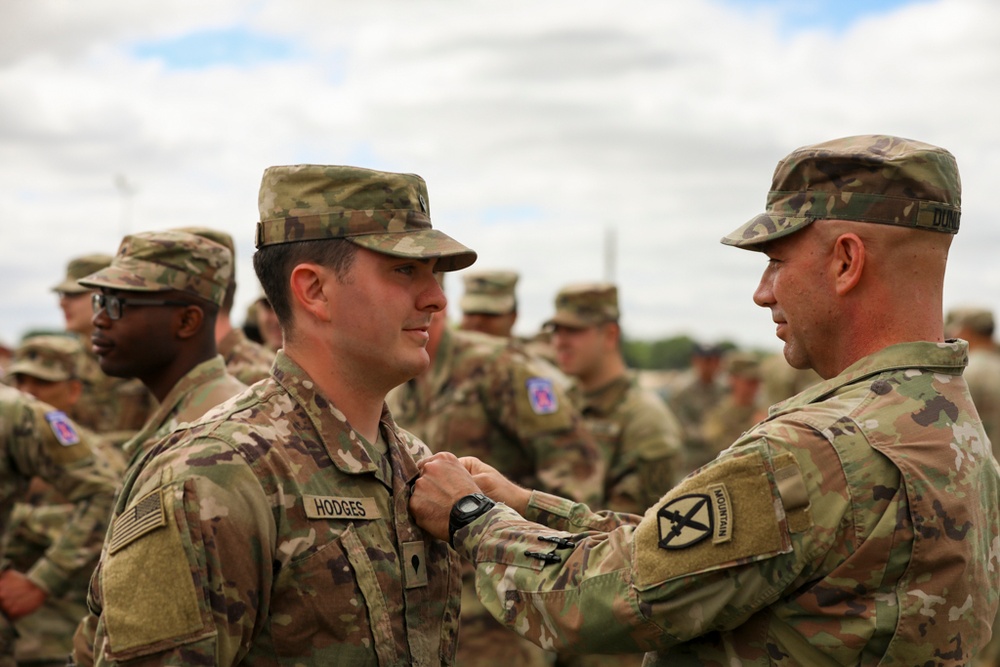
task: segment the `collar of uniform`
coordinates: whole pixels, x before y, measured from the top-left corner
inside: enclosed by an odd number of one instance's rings
[[[883,372],[911,368],[918,368],[955,376],[961,375],[968,362],[968,345],[964,340],[956,339],[939,343],[920,341],[892,345],[859,360],[833,378],[819,383],[784,401],[776,404],[769,409],[769,417],[824,399],[846,385],[852,384]]]
[[[623,399],[633,382],[632,378],[627,375],[622,375],[594,391],[583,394],[584,412],[604,416],[610,414]]]
[[[308,416],[334,465],[344,473],[352,474],[373,473],[384,483],[391,487],[391,475],[387,458],[380,455],[372,445],[348,423],[346,417],[328,398],[321,394],[308,374],[281,350],[278,350],[272,370],[272,376]],[[382,421],[386,419],[386,410],[383,405]]]
[[[217,351],[223,358],[227,358],[245,338],[242,330],[237,328],[233,328],[217,343]]]

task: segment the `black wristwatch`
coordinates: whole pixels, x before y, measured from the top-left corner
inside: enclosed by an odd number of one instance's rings
[[[481,493],[474,493],[461,498],[452,506],[449,523],[449,543],[454,544],[454,535],[457,530],[467,525],[494,507],[496,503]]]

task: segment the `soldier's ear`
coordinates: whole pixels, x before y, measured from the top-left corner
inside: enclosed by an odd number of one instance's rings
[[[863,241],[855,233],[843,233],[835,240],[832,256],[832,268],[835,290],[838,296],[843,296],[855,288],[860,281],[862,276],[866,259],[866,249]]]
[[[290,293],[294,311],[300,309],[321,321],[327,321],[331,320],[330,302],[325,289],[327,282],[336,280],[335,272],[320,265],[312,263],[303,263],[296,266],[290,274]]]
[[[176,326],[176,334],[179,339],[188,339],[193,337],[201,331],[205,321],[205,314],[204,309],[200,306],[192,304],[184,307],[180,309],[175,318]]]

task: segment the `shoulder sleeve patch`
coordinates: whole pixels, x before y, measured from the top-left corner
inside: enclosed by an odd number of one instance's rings
[[[516,427],[523,437],[532,437],[543,434],[567,430],[571,428],[573,423],[573,409],[563,390],[550,378],[534,373],[530,367],[526,365],[514,369],[513,374]]]
[[[635,534],[636,587],[643,590],[681,576],[762,560],[791,550],[791,541],[779,511],[780,503],[778,493],[759,450],[750,449],[703,468],[697,475],[687,478],[646,513]]]
[[[80,443],[80,437],[67,415],[61,411],[53,410],[45,413],[44,417],[57,440],[62,446],[70,446]]]

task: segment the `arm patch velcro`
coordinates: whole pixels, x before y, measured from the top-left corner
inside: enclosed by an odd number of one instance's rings
[[[635,586],[642,590],[682,576],[765,559],[792,550],[787,529],[779,516],[780,501],[774,483],[769,475],[761,451],[751,450],[705,467],[698,473],[686,479],[646,513],[635,533]]]

